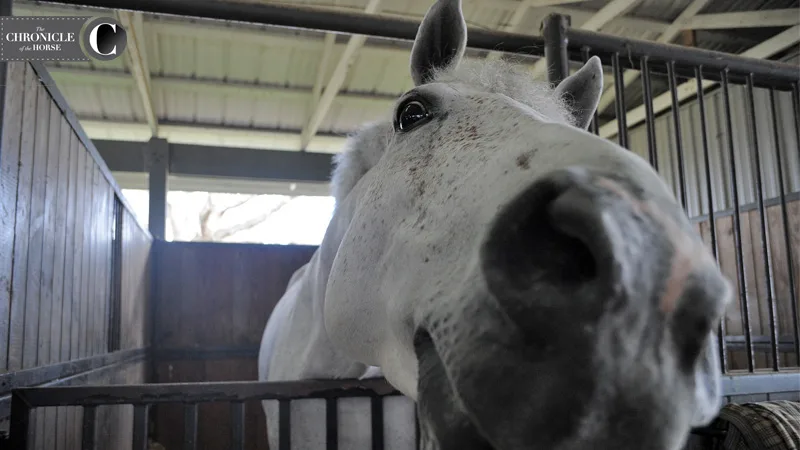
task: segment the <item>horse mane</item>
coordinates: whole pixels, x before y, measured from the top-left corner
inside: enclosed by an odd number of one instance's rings
[[[467,85],[477,90],[504,95],[529,107],[551,120],[572,124],[572,115],[565,100],[557,96],[554,87],[545,82],[534,80],[526,67],[500,60],[495,61],[477,60],[463,60],[457,67],[436,71],[432,82]],[[343,200],[358,182],[380,159],[388,145],[391,134],[391,120],[385,119],[367,124],[348,137],[343,151],[335,156],[331,184],[332,193],[337,205]]]

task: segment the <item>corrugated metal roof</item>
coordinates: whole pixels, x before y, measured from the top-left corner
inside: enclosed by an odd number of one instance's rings
[[[196,124],[300,132],[312,112],[312,91],[323,56],[323,34],[315,31],[281,29],[241,24],[231,24],[146,15],[144,23],[147,59],[151,75],[154,107],[159,120],[170,123]],[[387,112],[392,98],[413,86],[408,71],[409,43],[390,43],[369,39],[367,45],[359,51],[339,95],[320,126],[319,134],[346,134],[361,124]],[[146,123],[141,100],[131,75],[127,57],[108,62],[50,63],[54,78],[79,117],[86,120]],[[624,17],[617,18],[601,30],[606,33],[640,39],[655,39],[669,22],[679,15],[691,0],[643,0]],[[471,26],[497,29],[507,24],[519,2],[515,0],[464,0],[466,19]],[[608,0],[590,0],[583,2],[528,10],[516,32],[538,34],[541,22],[551,12],[570,13],[574,26],[579,26],[605,4]],[[762,30],[745,29],[738,38],[715,31],[696,32],[697,46],[724,51],[738,52],[753,45],[753,37]],[[798,7],[798,0],[713,0],[702,13],[756,9]],[[433,0],[388,0],[380,13],[420,19]],[[285,0],[270,2],[362,11],[368,0]],[[82,11],[73,7],[38,6],[29,1],[17,1],[15,14],[76,15]],[[339,36],[326,71],[329,78],[347,42],[347,36]],[[631,107],[641,102],[641,82],[636,82],[626,92],[626,103]],[[666,88],[663,81],[657,88]]]

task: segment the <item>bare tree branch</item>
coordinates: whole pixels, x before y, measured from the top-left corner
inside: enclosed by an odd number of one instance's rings
[[[248,197],[241,201],[236,203],[236,204],[229,206],[221,210],[218,215],[221,217],[225,215],[228,211],[235,209],[244,205],[256,198],[258,198],[261,196],[255,195]]]
[[[268,211],[262,213],[257,216],[228,228],[219,230],[213,235],[214,241],[220,241],[240,232],[248,230],[267,220],[269,217],[277,212],[290,202],[287,201],[282,201],[282,202]]]
[[[210,218],[214,211],[214,206],[211,195],[210,193],[206,193],[206,201],[199,215],[199,221],[200,231],[199,236],[196,236],[194,240],[210,240],[214,233],[210,230]]]

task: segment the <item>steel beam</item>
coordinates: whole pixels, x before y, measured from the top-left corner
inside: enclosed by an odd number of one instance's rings
[[[415,39],[420,21],[383,16],[379,17],[364,13],[334,11],[304,6],[289,6],[277,4],[257,3],[233,3],[216,0],[193,0],[189,3],[185,0],[56,0],[43,3],[138,11],[155,14],[174,15],[266,25],[280,27],[369,36],[379,38],[411,41]],[[467,47],[487,51],[500,50],[513,53],[531,54],[531,49],[543,48],[544,42],[541,37],[474,28],[469,29]]]
[[[328,182],[333,165],[332,154],[319,153],[223,147],[169,143],[169,175],[175,175],[285,181],[296,182]],[[94,140],[95,145],[112,172],[145,172],[147,165],[145,155],[147,143],[135,142]]]

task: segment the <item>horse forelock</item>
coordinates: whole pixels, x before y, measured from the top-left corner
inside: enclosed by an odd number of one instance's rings
[[[457,66],[436,71],[432,80],[434,83],[457,84],[468,86],[474,90],[503,95],[512,99],[530,108],[550,120],[573,124],[573,117],[566,101],[557,95],[554,88],[548,83],[535,80],[524,66],[504,61],[465,60]],[[367,124],[349,136],[342,152],[335,156],[331,184],[331,192],[338,206],[358,182],[372,167],[376,165],[390,144],[391,134],[391,119],[387,118]]]

